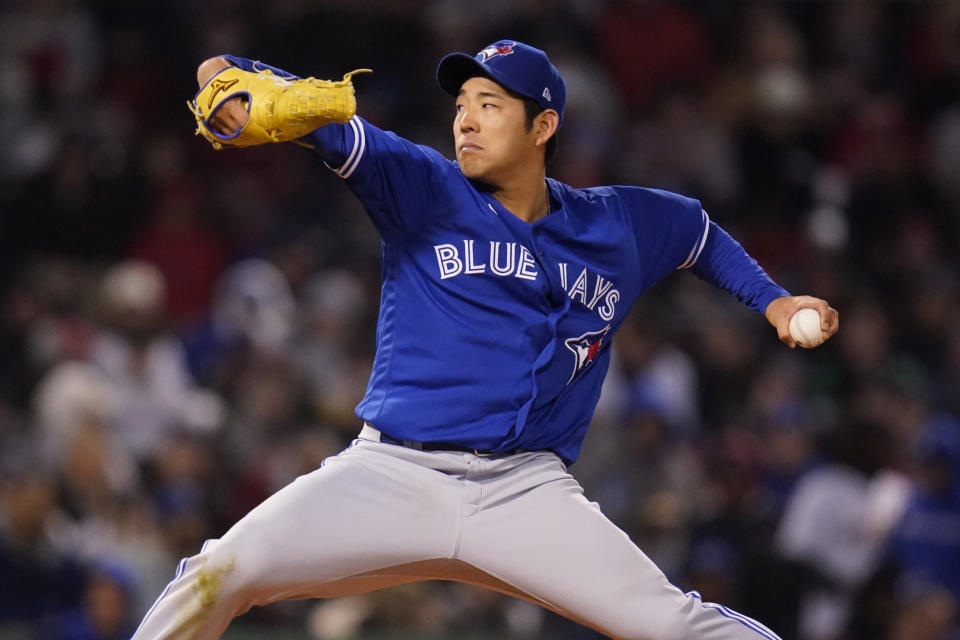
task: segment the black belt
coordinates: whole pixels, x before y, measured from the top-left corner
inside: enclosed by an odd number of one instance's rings
[[[497,455],[508,456],[527,451],[519,448],[510,450],[502,451],[482,450],[453,443],[441,442],[419,442],[399,439],[369,425],[365,425],[364,430],[371,430],[376,431],[379,437],[379,442],[403,447],[416,450],[427,451],[453,451],[468,452],[477,455]]]
[[[428,451],[460,451],[481,454],[488,454],[493,452],[474,449],[453,443],[435,442],[419,442],[397,439],[381,431],[380,442],[417,450]]]

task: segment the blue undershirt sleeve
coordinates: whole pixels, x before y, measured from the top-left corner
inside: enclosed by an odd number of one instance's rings
[[[753,258],[746,253],[742,246],[720,227],[711,221],[705,245],[697,260],[690,268],[697,276],[726,291],[754,310],[762,314],[770,302],[776,298],[791,295],[784,288],[775,283]]]

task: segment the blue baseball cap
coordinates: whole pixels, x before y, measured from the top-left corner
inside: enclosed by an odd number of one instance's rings
[[[533,99],[541,108],[556,110],[562,123],[566,97],[566,90],[564,82],[558,71],[550,61],[543,50],[512,40],[500,40],[484,48],[474,56],[459,52],[449,54],[442,58],[437,68],[437,80],[443,90],[454,97],[458,95],[464,82],[471,77],[481,76],[489,78],[501,85],[523,96]]]

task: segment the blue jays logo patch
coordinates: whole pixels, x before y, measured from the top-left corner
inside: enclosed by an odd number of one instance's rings
[[[479,52],[475,57],[479,61],[482,63],[486,63],[490,59],[499,55],[508,55],[514,53],[513,45],[509,44],[505,44],[503,45],[487,47]]]
[[[578,337],[566,339],[564,342],[565,346],[575,355],[575,361],[574,368],[570,378],[568,384],[581,374],[594,360],[599,353],[603,345],[603,342],[611,327],[612,326],[608,325],[599,331],[588,332]]]

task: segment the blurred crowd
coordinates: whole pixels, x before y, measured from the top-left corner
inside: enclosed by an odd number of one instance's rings
[[[379,291],[379,239],[352,195],[310,152],[290,144],[216,153],[198,136],[184,102],[196,92],[195,66],[217,52],[257,58],[302,75],[335,78],[359,66],[376,70],[357,79],[359,111],[367,120],[452,156],[452,104],[432,79],[436,61],[450,50],[474,51],[499,38],[516,38],[546,49],[566,79],[569,96],[558,158],[547,173],[576,187],[625,182],[693,195],[786,289],[827,299],[840,311],[840,333],[821,349],[790,351],[760,316],[687,273],[670,277],[641,299],[614,344],[614,362],[581,460],[570,468],[592,497],[679,586],[758,618],[787,640],[954,640],[960,636],[960,2],[627,0],[274,0],[157,1],[9,0],[0,4],[0,463],[0,635],[33,640],[125,640],[178,564],[272,493],[347,445],[361,427],[352,410],[362,395],[372,360]],[[460,585],[425,583],[345,600],[283,603],[256,609],[236,622],[328,640],[393,628],[434,637],[486,632],[492,638],[588,639],[599,635],[521,602]]]

